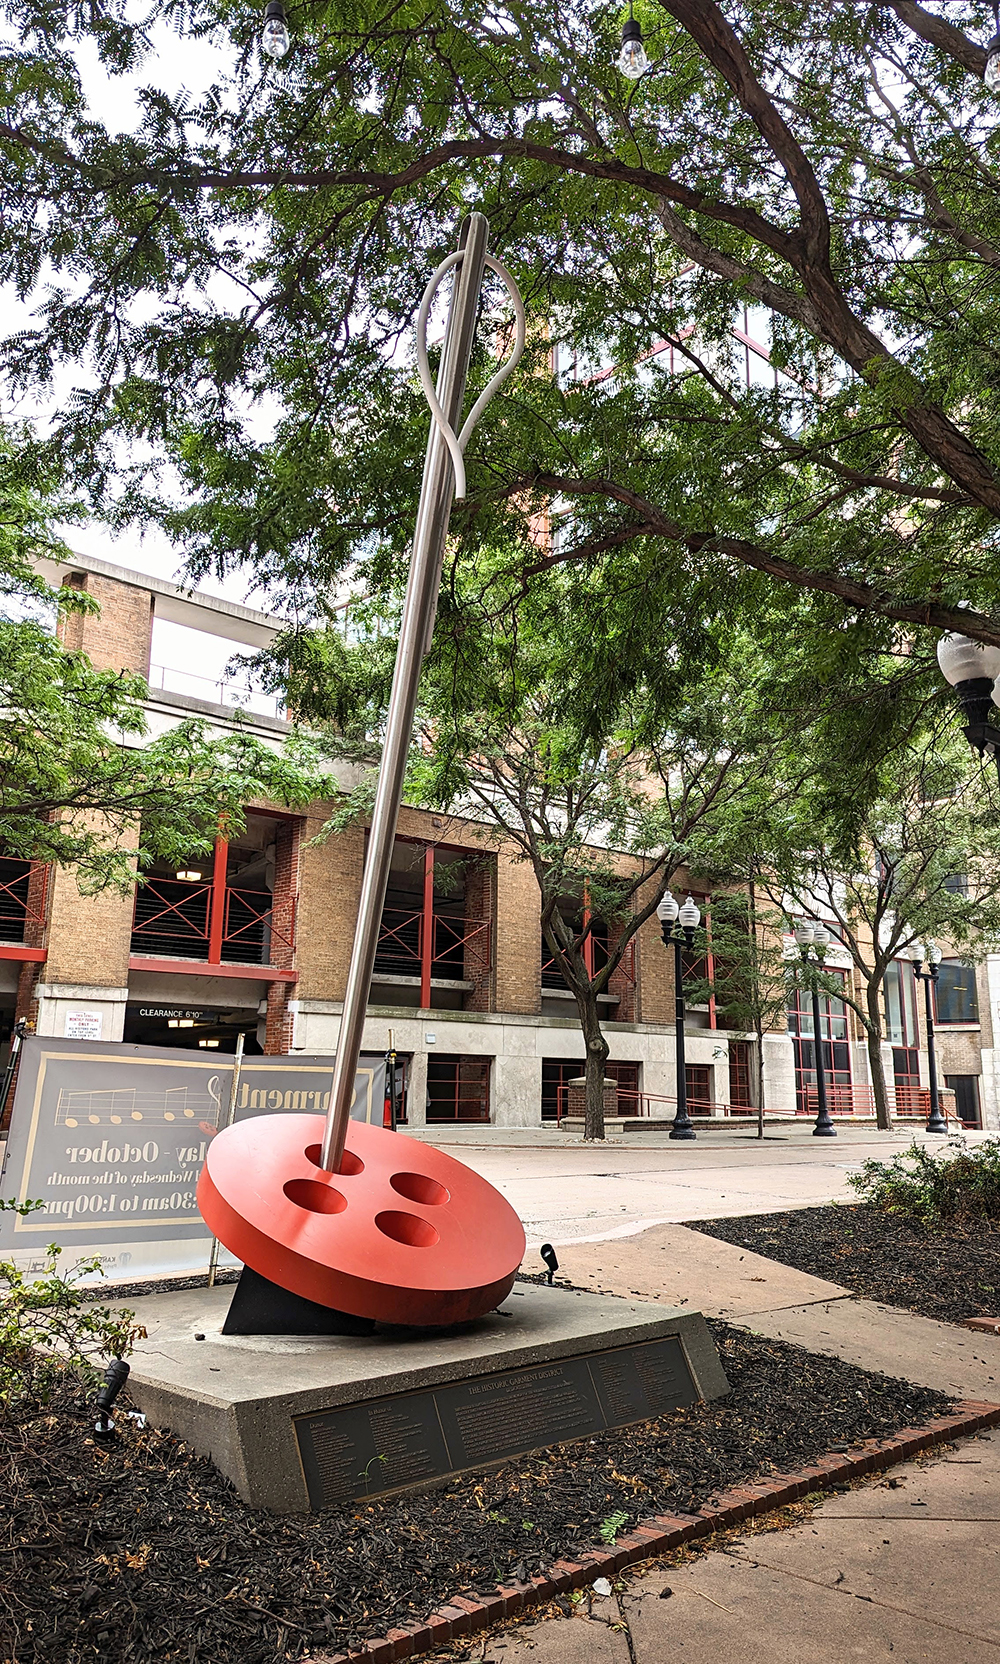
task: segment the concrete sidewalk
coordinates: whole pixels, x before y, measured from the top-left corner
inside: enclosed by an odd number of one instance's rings
[[[692,1304],[709,1316],[735,1322],[751,1330],[960,1397],[1000,1403],[1000,1337],[980,1334],[856,1297],[847,1289],[682,1226],[666,1224],[629,1237],[595,1243],[577,1242],[560,1249],[560,1275],[580,1288],[664,1302],[673,1306]]]
[[[996,1664],[1000,1657],[1000,1617],[996,1597],[1000,1572],[1000,1436],[984,1433],[937,1457],[911,1463],[822,1503],[808,1519],[790,1529],[747,1532],[680,1565],[658,1567],[622,1580],[613,1596],[582,1603],[570,1620],[540,1622],[488,1638],[481,1654],[484,1664],[662,1664],[675,1658],[687,1664],[841,1664],[852,1659],[911,1664]]]
[[[534,1623],[487,1639],[483,1664],[662,1664],[675,1658],[687,1664],[841,1664],[850,1659],[912,1664],[1000,1664],[1000,1434],[982,1435],[824,1501],[806,1521],[783,1530],[758,1527],[677,1565],[660,1565],[620,1581],[614,1595],[582,1602],[570,1620]],[[679,1304],[687,1301],[741,1326],[962,1397],[1000,1403],[1000,1340],[855,1298],[846,1289],[675,1224],[615,1240],[572,1244],[560,1250],[561,1271],[577,1286]]]
[[[419,1134],[473,1168],[501,1190],[521,1216],[531,1248],[547,1240],[557,1244],[608,1239],[644,1230],[653,1224],[785,1210],[855,1198],[846,1180],[868,1158],[885,1160],[907,1148],[914,1135],[910,1130],[888,1133],[842,1125],[836,1139],[813,1139],[810,1123],[787,1123],[782,1132],[759,1142],[747,1128],[729,1122],[724,1129],[691,1143],[671,1142],[666,1134],[643,1134],[599,1144],[568,1140],[547,1128],[523,1129],[479,1128],[434,1128]],[[941,1146],[923,1134],[920,1142]]]

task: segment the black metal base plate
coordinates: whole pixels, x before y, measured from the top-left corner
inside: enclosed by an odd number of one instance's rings
[[[244,1265],[222,1328],[223,1335],[345,1335],[366,1336],[374,1332],[375,1320],[344,1313],[302,1297],[275,1284]]]

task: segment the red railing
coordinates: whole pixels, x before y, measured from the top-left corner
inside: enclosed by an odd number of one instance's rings
[[[0,856],[0,942],[30,945],[27,938],[40,935],[45,926],[45,911],[49,871],[48,866]]]
[[[216,962],[212,950],[212,916],[215,887],[212,883],[191,884],[177,881],[153,879],[137,887],[131,945],[133,954],[165,952],[173,956]],[[276,943],[289,955],[294,951],[294,906],[291,901],[280,903],[281,926],[275,923],[275,899],[269,892],[227,886],[224,893],[219,962],[272,964]]]
[[[831,1115],[858,1115],[869,1116],[874,1114],[874,1101],[871,1087],[867,1085],[826,1083],[827,1106]],[[803,1088],[801,1103],[795,1113],[805,1116],[815,1116],[819,1111],[818,1089],[814,1084]]]
[[[270,893],[226,886],[222,942],[223,958],[236,962],[273,963],[276,944],[290,956],[294,950],[294,928],[295,908],[293,898],[281,904],[280,912],[287,915],[280,929],[275,922],[276,904]]]
[[[491,964],[491,928],[489,920],[434,913],[430,944],[430,965],[432,975],[439,979],[476,981],[488,972]],[[375,962],[375,972],[387,975],[421,975],[424,958],[425,936],[425,912],[388,907],[383,910]]]
[[[907,1082],[895,1081],[895,1108],[897,1116],[918,1117],[925,1120],[930,1116],[931,1109],[929,1088],[913,1085]],[[961,1125],[961,1118],[950,1114],[951,1096],[942,1094],[939,1099],[941,1112],[946,1121],[954,1119]]]
[[[614,993],[613,983],[620,979],[625,986],[632,989],[636,988],[635,941],[634,937],[627,943],[619,963],[612,974],[607,992]],[[560,989],[568,986],[554,956],[542,960],[541,977],[543,989]],[[600,971],[604,966],[597,965],[593,974]],[[599,942],[595,944],[604,947]]]
[[[676,1098],[665,1095],[619,1089],[617,1093],[617,1109],[608,1113],[633,1118],[673,1119],[677,1108]],[[756,1110],[749,1111],[744,1109],[730,1110],[732,1106],[698,1098],[689,1098],[687,1105],[689,1116],[725,1117],[731,1114],[757,1114]],[[569,1087],[564,1085],[557,1087],[556,1116],[557,1126],[568,1112],[567,1108]]]

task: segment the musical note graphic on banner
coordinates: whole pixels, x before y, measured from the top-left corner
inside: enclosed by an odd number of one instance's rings
[[[210,1123],[212,1129],[216,1128],[221,1101],[220,1076],[212,1076],[203,1089],[184,1085],[159,1091],[136,1088],[113,1088],[82,1091],[63,1088],[59,1091],[55,1112],[55,1124],[73,1128],[90,1125],[121,1125],[131,1122],[144,1122],[154,1125],[197,1120]]]

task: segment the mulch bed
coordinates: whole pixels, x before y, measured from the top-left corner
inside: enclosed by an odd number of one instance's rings
[[[1000,1314],[1000,1232],[983,1228],[973,1233],[951,1232],[943,1236],[925,1232],[871,1205],[835,1205],[738,1218],[694,1222],[688,1227],[841,1285],[861,1296],[944,1321],[959,1323],[969,1316]]]
[[[6,1664],[76,1664],[98,1658],[132,1664],[273,1664],[317,1651],[335,1653],[425,1617],[456,1591],[482,1596],[499,1582],[522,1581],[598,1542],[612,1515],[620,1532],[649,1514],[698,1508],[756,1475],[796,1470],[827,1451],[844,1450],[949,1412],[951,1401],[936,1393],[720,1324],[712,1324],[732,1390],[728,1399],[540,1453],[420,1495],[392,1498],[316,1515],[275,1518],[246,1507],[213,1468],[165,1433],[137,1428],[118,1412],[124,1436],[111,1447],[94,1444],[90,1402],[71,1393],[28,1427],[0,1427],[0,1487],[7,1505],[0,1532],[0,1656]]]

